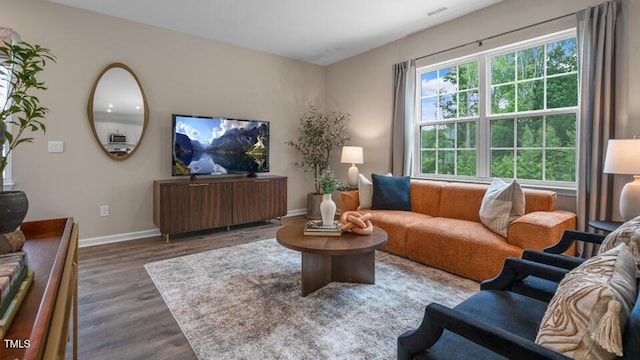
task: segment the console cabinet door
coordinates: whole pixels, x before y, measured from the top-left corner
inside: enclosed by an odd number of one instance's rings
[[[287,178],[270,178],[268,179],[257,179],[250,181],[238,181],[233,184],[233,209],[233,223],[238,224],[261,221],[278,217],[285,216],[287,212]]]
[[[232,224],[232,184],[225,182],[223,183],[209,183],[206,188],[208,192],[206,196],[202,201],[200,208],[203,212],[201,229],[214,228],[224,226],[228,226]]]
[[[224,182],[218,183],[189,183],[161,184],[158,196],[160,200],[159,209],[159,225],[161,233],[178,233],[231,225],[232,216],[231,209],[231,196],[232,184]]]

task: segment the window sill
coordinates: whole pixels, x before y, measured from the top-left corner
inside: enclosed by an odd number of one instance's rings
[[[4,180],[3,184],[3,188],[2,191],[11,191],[13,189],[14,183],[12,181],[8,180]]]
[[[562,196],[570,196],[575,197],[578,190],[574,187],[551,184],[532,184],[522,180],[518,180],[523,188],[532,189],[552,191],[556,192],[557,195]],[[456,177],[434,176],[417,175],[411,177],[414,179],[451,182],[482,184],[488,185],[492,183],[492,178],[460,178]],[[509,183],[510,179],[502,179]]]

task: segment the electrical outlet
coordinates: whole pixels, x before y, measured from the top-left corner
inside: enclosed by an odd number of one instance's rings
[[[101,217],[105,217],[109,216],[109,206],[107,205],[104,205],[100,206],[100,215]]]

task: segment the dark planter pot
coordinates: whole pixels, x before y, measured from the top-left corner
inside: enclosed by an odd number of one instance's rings
[[[28,200],[26,194],[22,191],[5,191],[0,193],[0,234],[3,234],[15,231],[23,221],[28,211]]]
[[[320,204],[322,201],[322,194],[308,193],[307,198],[307,211],[306,218],[311,219],[321,219]]]

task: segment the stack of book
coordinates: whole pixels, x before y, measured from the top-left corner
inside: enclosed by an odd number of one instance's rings
[[[27,291],[33,280],[33,272],[28,269],[26,252],[21,251],[0,255],[0,339],[2,339],[7,332],[10,325]]]
[[[342,224],[338,221],[334,221],[331,225],[323,225],[321,220],[309,220],[304,229],[304,235],[319,236],[341,236],[341,228]]]

